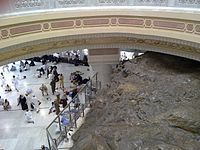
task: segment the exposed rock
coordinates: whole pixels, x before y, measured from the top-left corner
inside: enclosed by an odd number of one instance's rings
[[[171,126],[178,127],[187,131],[200,134],[200,109],[196,109],[193,107],[187,105],[178,108],[174,110],[171,110],[171,112],[166,118],[166,119],[169,123]]]
[[[200,63],[186,59],[162,54],[148,52],[143,55],[133,60],[120,65],[115,70],[112,76],[112,81],[109,88],[100,90],[97,99],[87,117],[85,122],[77,133],[72,137],[75,141],[75,145],[72,150],[140,150],[200,150],[200,68]]]

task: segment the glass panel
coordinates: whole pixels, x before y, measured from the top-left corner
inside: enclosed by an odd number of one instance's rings
[[[97,0],[97,5],[111,6],[123,6],[128,4],[129,0]]]
[[[54,1],[55,3],[56,8],[64,8],[71,7],[82,6],[86,5],[86,0],[56,0]]]
[[[48,11],[52,9],[63,8],[78,7],[82,7],[111,6],[157,6],[170,7],[181,8],[179,7],[188,8],[199,8],[200,6],[200,0],[0,0],[0,14],[13,13],[17,13],[19,14],[24,12],[33,13],[36,11]]]
[[[176,7],[185,7],[198,8],[200,7],[200,0],[175,0],[175,3]]]
[[[50,145],[52,149],[56,146],[56,149],[60,143],[66,138],[67,138],[67,135],[70,129],[75,128],[77,128],[77,121],[79,118],[80,117],[84,116],[84,108],[86,108],[91,105],[90,104],[91,96],[95,94],[92,89],[93,86],[92,83],[96,84],[97,87],[97,74],[95,74],[87,83],[87,84],[80,88],[78,92],[70,102],[60,113],[54,120],[47,128],[47,134],[50,140]],[[93,83],[92,81],[93,79]]]
[[[49,1],[47,0],[12,0],[12,3],[11,3],[13,11],[17,12],[20,11],[29,11],[33,10],[48,9],[49,7]]]
[[[135,4],[133,5],[142,6],[167,6],[168,4],[168,0],[135,0]]]

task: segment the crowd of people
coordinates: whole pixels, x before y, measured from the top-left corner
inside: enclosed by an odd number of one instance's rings
[[[6,79],[3,73],[1,71],[0,78],[1,82],[1,86],[4,90],[6,92],[11,92],[12,91],[11,87],[6,81]],[[15,90],[18,91],[19,91],[18,88],[18,80],[14,74],[11,80],[12,85],[13,84]]]
[[[69,89],[65,89],[65,84],[66,80],[63,73],[58,73],[56,64],[49,66],[49,61],[46,59],[41,59],[41,61],[42,65],[38,68],[36,70],[37,78],[41,78],[48,79],[49,81],[49,85],[44,83],[42,83],[40,87],[39,86],[38,91],[41,91],[41,95],[50,99],[51,101],[51,105],[49,108],[49,114],[54,113],[57,115],[61,112],[60,108],[65,108],[69,102],[71,100],[75,97],[79,90],[82,84],[86,84],[89,79],[85,78],[84,80],[82,76],[84,74],[79,71],[73,72],[70,75],[70,81],[73,86]],[[25,61],[25,62],[21,60],[19,64],[19,68],[16,67],[15,63],[13,63],[10,68],[7,64],[2,67],[3,72],[0,73],[1,86],[7,94],[7,92],[12,92],[14,91],[19,92],[19,96],[17,99],[17,106],[21,106],[21,108],[24,112],[25,117],[25,121],[28,123],[35,123],[32,112],[35,111],[39,114],[40,109],[41,100],[35,96],[34,92],[30,87],[26,89],[25,93],[22,93],[19,88],[19,76],[13,75],[11,81],[12,85],[9,85],[4,74],[5,71],[9,72],[12,71],[19,71],[19,73],[24,73],[22,72],[31,70],[31,67],[36,65],[35,64],[34,59],[31,59],[31,62],[26,60]],[[7,98],[3,99],[0,95],[0,103],[5,111],[8,111],[12,109],[11,104]],[[77,65],[76,63],[80,63],[79,60],[78,56],[75,56],[75,62],[76,60],[75,65]],[[40,148],[42,149],[47,148],[44,146]],[[56,62],[56,63],[60,62],[58,58]],[[51,100],[51,97],[55,97],[55,99]],[[27,78],[23,75],[23,79]],[[50,87],[50,90],[47,88]]]
[[[82,84],[86,84],[89,79],[85,78],[84,80],[81,75],[84,74],[79,71],[73,72],[72,72],[70,76],[70,82],[74,85],[74,89],[68,90],[67,91],[64,87],[64,76],[61,72],[60,75],[57,71],[57,67],[55,66],[48,66],[46,62],[45,64],[42,65],[39,71],[41,76],[47,74],[46,77],[46,78],[50,79],[50,83],[49,84],[51,88],[52,95],[55,95],[59,100],[59,104],[63,104],[62,105],[64,108],[67,104],[68,97],[71,97],[73,100],[73,98],[77,93],[77,86],[81,86]],[[33,110],[35,109],[38,113],[39,111],[39,106],[40,102],[35,99],[37,99],[31,89],[32,88],[28,88],[25,94],[20,94],[18,98],[18,106],[21,105],[22,110]],[[1,86],[4,87],[5,92],[12,92],[11,86],[7,84],[6,83],[4,79],[4,75],[5,74],[1,73],[1,78],[2,82]],[[41,85],[39,88],[42,94],[42,96],[49,96],[49,92],[47,86],[48,85],[42,84]],[[11,83],[13,84],[14,90],[16,90],[18,93],[19,91],[19,87],[18,89],[19,82],[15,75],[13,75]],[[60,99],[60,95],[59,88],[62,92],[63,94],[61,97],[61,101]],[[52,102],[54,103],[55,106],[56,104],[56,102]],[[43,71],[41,71],[41,68],[43,68]]]
[[[52,55],[44,55],[41,57],[36,57],[29,59],[37,62],[40,62],[42,60],[46,61],[51,62],[56,65],[56,64],[60,62],[74,64],[76,66],[82,65],[85,66],[89,66],[88,61],[87,55],[82,52],[75,50],[71,50],[73,51],[68,51],[60,53],[55,53]]]

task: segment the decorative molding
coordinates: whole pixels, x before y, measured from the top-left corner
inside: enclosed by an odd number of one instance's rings
[[[9,30],[7,29],[2,29],[1,31],[1,35],[2,39],[7,39],[9,36]]]
[[[184,32],[185,27],[185,23],[183,22],[177,21],[163,20],[153,20],[153,28],[161,29],[170,30],[175,30]]]
[[[106,26],[104,25],[109,26],[109,24],[110,20],[107,18],[92,18],[90,19],[83,19],[83,27],[95,27],[99,26],[97,27],[102,26]]]
[[[51,28],[50,24],[47,22],[45,23],[43,23],[43,31],[49,31]]]
[[[74,35],[63,37],[58,37],[29,42],[21,44],[9,46],[1,49],[0,52],[0,64],[11,62],[17,59],[24,57],[34,57],[35,55],[44,54],[47,52],[53,52],[70,49],[92,48],[135,48],[139,49],[144,50],[156,51],[184,57],[200,61],[200,43],[199,43],[166,37],[145,35],[141,35],[125,33],[118,33],[117,29],[121,27],[126,27],[129,29],[155,30],[154,29],[161,31],[165,30],[171,33],[180,35],[180,32],[184,36],[193,36],[200,37],[200,22],[188,20],[179,20],[164,18],[143,17],[117,16],[101,16],[97,17],[83,17],[66,19],[66,18],[61,19],[57,20],[46,20],[39,22],[31,22],[7,26],[2,27],[0,30],[0,43],[9,40],[12,45],[12,40],[19,37],[22,38],[26,38],[28,37],[23,35],[37,34],[39,37],[42,32],[55,34],[54,30],[58,30],[67,32],[67,30],[74,30],[78,29],[80,31],[82,28],[87,29],[98,27],[99,30],[104,27],[108,28],[116,28],[116,32],[108,34],[92,34]]]
[[[103,55],[90,56],[89,54],[88,59],[89,64],[115,64],[119,63],[120,55],[121,54],[117,54],[115,55],[105,55],[101,56]]]
[[[44,54],[51,52],[61,51],[73,49],[81,49],[86,48],[90,49],[107,48],[130,48],[151,51],[155,51],[184,57],[200,61],[200,48],[197,48],[189,46],[183,44],[179,44],[171,42],[160,41],[160,40],[145,39],[129,37],[124,37],[115,36],[111,37],[103,37],[105,38],[99,37],[93,38],[71,39],[60,41],[55,41],[37,44],[38,45],[25,46],[22,48],[18,48],[10,50],[4,51],[0,51],[0,64],[4,64],[6,62],[11,62],[20,58],[25,57],[34,57],[35,55]]]
[[[30,25],[25,25],[14,27],[9,28],[11,38],[13,36],[19,36],[27,34],[35,33],[40,32],[42,32],[42,25],[40,24],[28,24]]]
[[[79,20],[75,20],[76,29],[77,28],[78,28],[82,26],[82,20],[78,19]]]
[[[181,40],[177,39],[170,38],[157,36],[143,35],[132,34],[126,33],[101,33],[96,34],[89,34],[73,35],[69,36],[57,37],[45,39],[34,41],[29,42],[12,46],[9,46],[3,49],[0,50],[3,52],[18,49],[29,46],[37,45],[49,42],[53,42],[69,40],[74,39],[82,39],[99,38],[116,37],[124,37],[131,38],[144,39],[148,39],[152,40],[161,41],[167,42],[174,43],[182,45],[186,45],[192,47],[199,48],[200,46],[200,44],[192,42],[186,41]]]
[[[197,24],[195,27],[195,32],[196,34],[200,34],[200,24]]]
[[[0,37],[4,40],[12,39],[17,36],[21,36],[21,37],[25,35],[46,32],[52,32],[55,30],[61,30],[74,29],[74,30],[82,28],[100,27],[117,28],[117,27],[138,28],[136,27],[143,28],[144,30],[155,29],[162,31],[165,30],[173,32],[174,34],[182,32],[185,36],[190,34],[192,35],[193,34],[200,35],[200,22],[188,20],[176,20],[160,18],[142,17],[119,16],[112,17],[114,16],[106,17],[101,16],[97,17],[90,17],[67,19],[51,20],[47,20],[36,23],[29,22],[27,23],[5,26],[1,28]]]
[[[119,55],[119,49],[117,48],[113,48],[111,49],[91,49],[89,50],[89,54],[90,56],[103,55]]]
[[[119,26],[130,26],[143,27],[144,25],[144,19],[142,18],[134,18],[128,17],[130,18],[121,17],[119,18],[118,19]]]
[[[186,26],[186,31],[189,32],[193,32],[194,30],[194,25],[190,23],[189,22]]]
[[[74,22],[76,21],[72,20],[64,20],[62,21],[55,21],[51,22],[51,28],[52,30],[56,30],[67,29],[74,28]]]

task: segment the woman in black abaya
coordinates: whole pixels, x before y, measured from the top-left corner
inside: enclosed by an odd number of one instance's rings
[[[22,95],[20,95],[18,99],[18,105],[17,105],[18,107],[20,103],[21,105],[22,110],[27,110],[28,108],[27,102],[26,101],[26,97]]]

